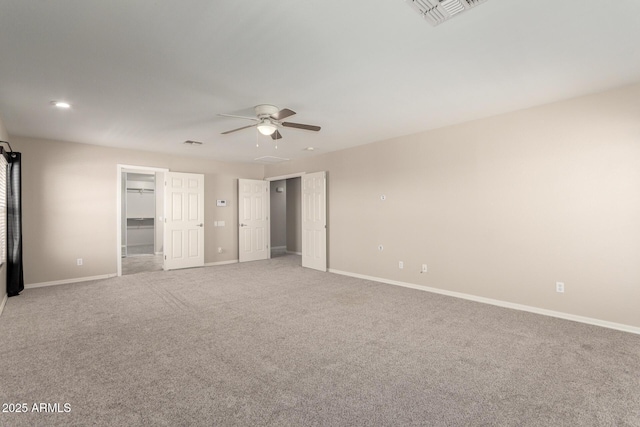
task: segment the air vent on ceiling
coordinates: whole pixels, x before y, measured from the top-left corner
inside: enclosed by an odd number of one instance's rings
[[[434,26],[450,19],[454,16],[487,1],[488,0],[405,0],[408,4]]]

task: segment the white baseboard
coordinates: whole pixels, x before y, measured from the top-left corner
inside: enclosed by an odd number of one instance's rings
[[[287,249],[286,253],[288,254],[292,254],[302,256],[302,253],[300,252],[288,251]]]
[[[0,315],[1,317],[4,308],[8,299],[8,295],[6,292],[1,302],[0,303]]]
[[[89,281],[106,279],[118,276],[114,273],[115,274],[110,274],[95,276],[85,277],[70,279],[59,280],[57,281],[43,282],[31,284],[26,284],[24,289],[28,289],[44,287],[60,285],[74,283],[84,282]]]
[[[640,335],[640,327],[636,327],[629,325],[606,321],[604,320],[570,314],[546,309],[514,303],[457,292],[404,282],[370,276],[332,269],[327,270],[331,273],[373,281],[392,285],[405,287],[477,302],[512,309],[578,322],[617,330]]]
[[[239,262],[239,260],[228,260],[230,261],[213,262],[209,263],[205,263],[204,266],[216,266],[225,265],[234,264]]]

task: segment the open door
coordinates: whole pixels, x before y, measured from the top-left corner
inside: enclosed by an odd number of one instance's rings
[[[326,172],[318,172],[307,174],[302,176],[302,266],[322,271],[326,271],[327,266],[326,253]]]
[[[268,218],[269,206],[269,184],[267,181],[257,180],[239,179],[239,192],[238,196],[239,204],[238,214],[239,234],[239,262],[269,259],[269,222]]]
[[[165,208],[164,241],[164,270],[168,270],[184,268],[199,267],[204,265],[204,175],[172,172],[166,172],[165,177],[165,188],[164,192]]]

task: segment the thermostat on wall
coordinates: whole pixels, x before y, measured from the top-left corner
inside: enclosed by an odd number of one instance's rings
[[[216,205],[219,207],[226,207],[227,205],[227,201],[225,200],[217,200]]]

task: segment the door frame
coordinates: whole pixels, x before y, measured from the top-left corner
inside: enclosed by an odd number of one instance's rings
[[[118,277],[122,275],[122,247],[121,249],[122,241],[122,172],[143,173],[169,172],[169,168],[163,168],[121,164],[117,164],[117,173],[116,216],[116,227],[117,231],[116,238],[116,253],[117,275]],[[156,217],[154,220],[154,226],[157,222],[158,212],[156,212]],[[164,210],[160,215],[164,218]]]
[[[293,178],[301,177],[307,174],[307,172],[298,172],[300,173],[295,173],[291,174],[278,176],[274,177],[265,178],[265,181],[269,181],[269,182],[273,181],[284,180],[288,179]]]

